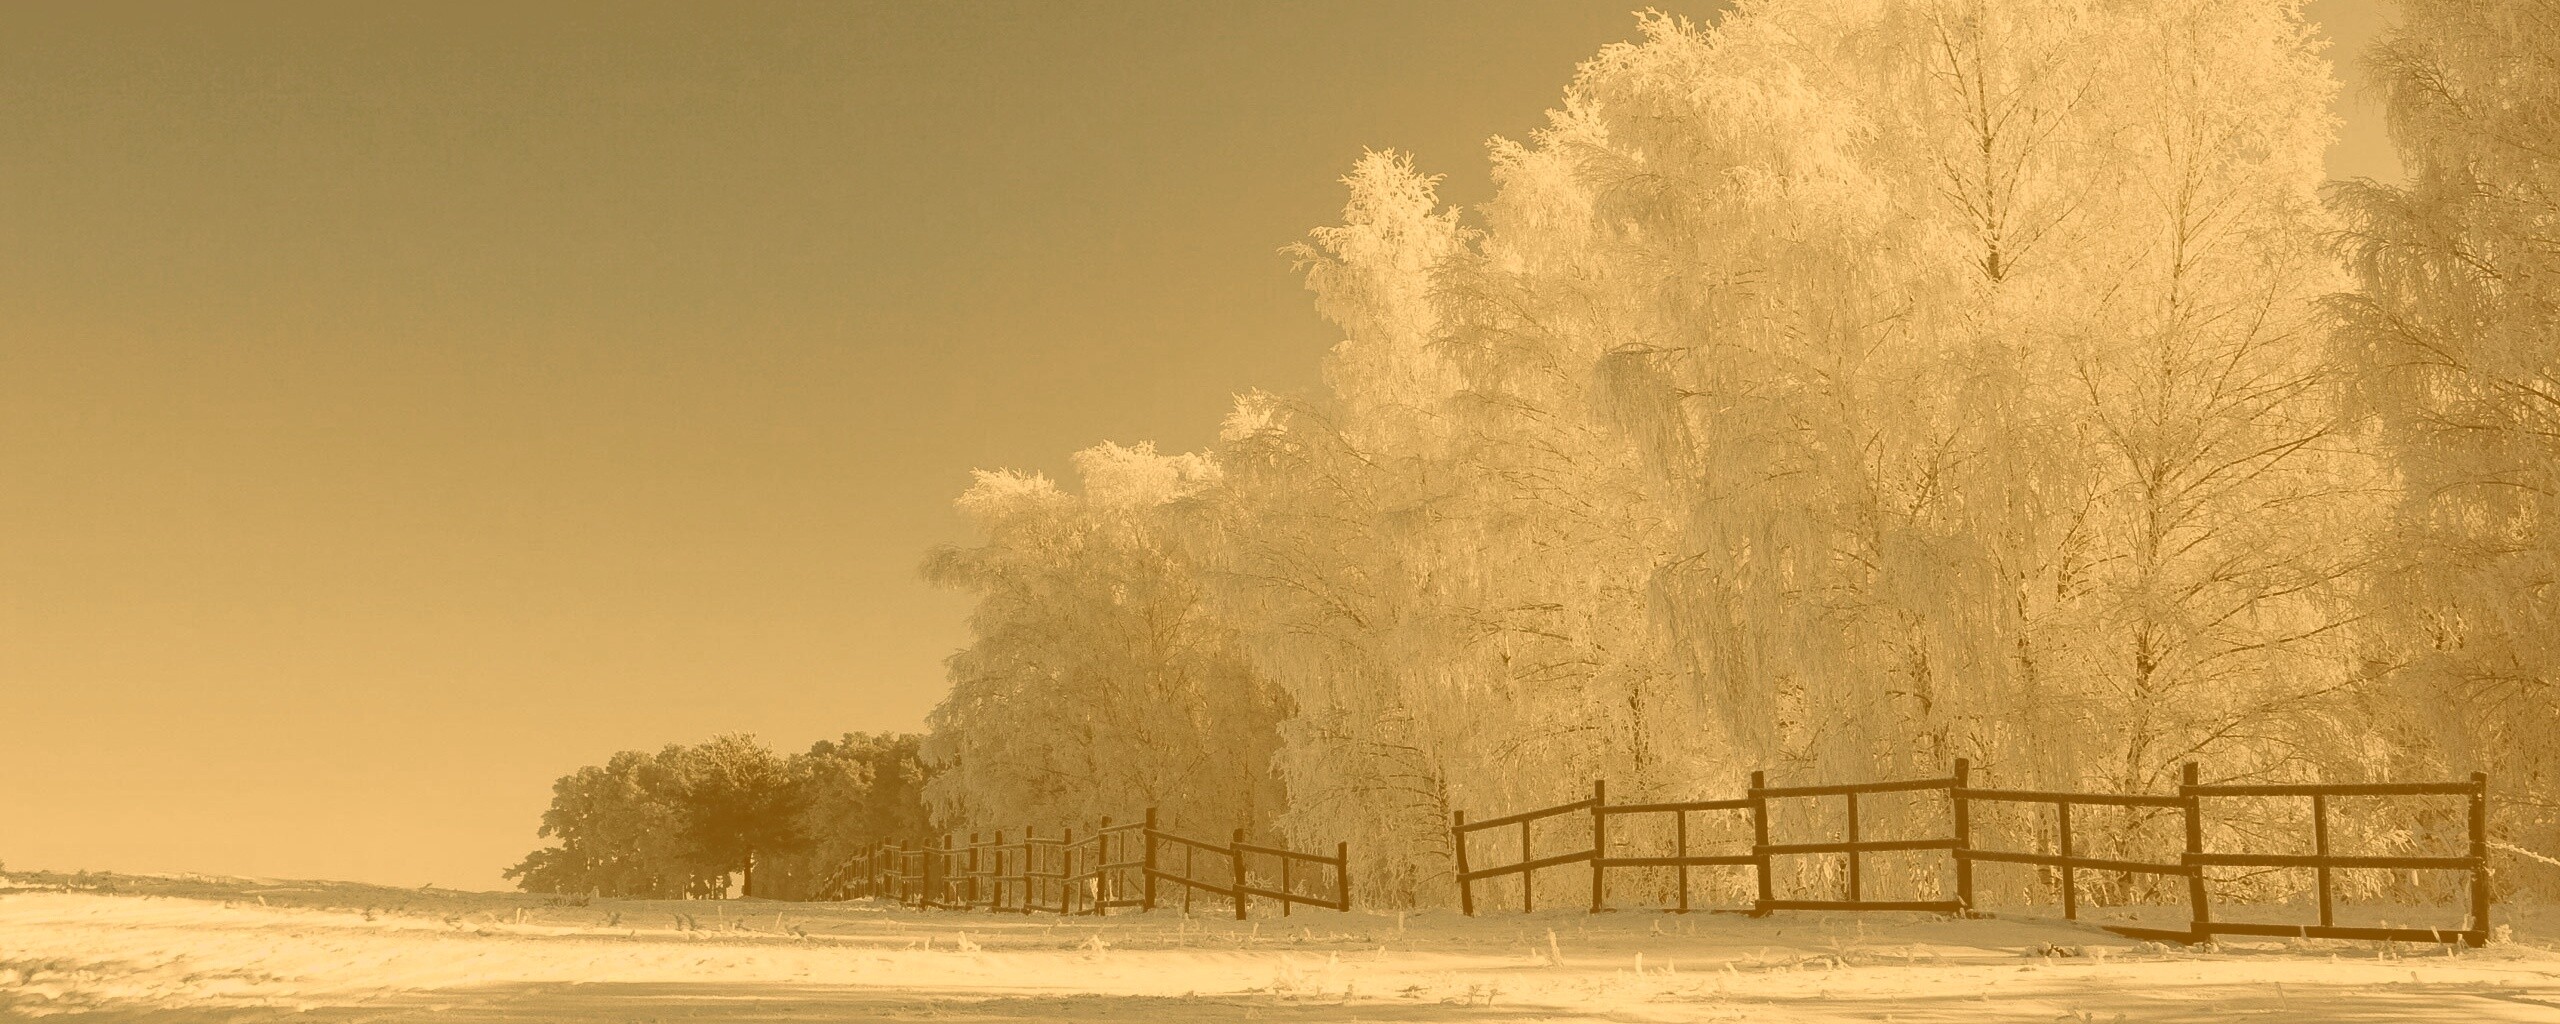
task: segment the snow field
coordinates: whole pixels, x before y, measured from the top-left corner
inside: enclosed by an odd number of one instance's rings
[[[605,901],[588,906],[545,906],[513,894],[446,894],[429,910],[335,907],[326,888],[247,885],[227,899],[24,889],[0,893],[0,1016],[168,1021],[523,1020],[1120,1019],[1783,1021],[2560,1021],[2560,960],[2546,915],[2520,914],[2524,939],[2479,951],[2293,941],[2193,951],[2142,944],[2056,921],[1938,919],[1922,915],[1589,915],[1319,914],[1244,922],[1163,912],[1098,920],[914,911],[872,905]]]

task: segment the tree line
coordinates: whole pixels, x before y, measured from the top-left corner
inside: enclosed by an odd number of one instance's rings
[[[552,803],[542,816],[539,835],[553,840],[504,873],[525,891],[656,899],[723,898],[736,886],[739,895],[784,899],[810,899],[857,847],[884,837],[921,835],[927,827],[921,792],[927,778],[914,735],[848,733],[787,757],[743,734],[721,735],[699,744],[617,753],[603,765],[582,767],[554,783]]]

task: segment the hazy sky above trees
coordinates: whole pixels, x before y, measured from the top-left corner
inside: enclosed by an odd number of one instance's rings
[[[913,729],[944,688],[941,659],[962,644],[966,596],[932,590],[915,571],[928,546],[963,538],[950,504],[979,466],[1064,472],[1068,453],[1102,440],[1200,447],[1239,390],[1305,390],[1334,339],[1278,249],[1340,216],[1343,176],[1364,146],[1407,149],[1462,207],[1489,197],[1483,138],[1535,128],[1580,60],[1635,30],[1622,5],[1430,3],[877,5],[372,7],[257,5],[214,12],[122,5],[0,8],[0,700],[10,724],[0,755],[0,858],[17,867],[193,870],[486,887],[527,845],[551,778],[616,751],[745,730],[788,750],[848,730]],[[2335,175],[2396,173],[2353,67]],[[2352,46],[2374,28],[2370,3],[2318,2],[2311,11]],[[1702,19],[1712,4],[1660,4]]]

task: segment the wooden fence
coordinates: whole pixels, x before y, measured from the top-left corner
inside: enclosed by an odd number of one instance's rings
[[[1241,828],[1223,845],[1160,830],[1155,809],[1149,809],[1142,820],[1115,825],[1107,818],[1080,839],[1072,828],[1047,838],[1026,827],[1010,842],[1005,832],[942,835],[931,843],[879,842],[863,848],[838,869],[821,894],[830,899],[884,898],[921,908],[1015,913],[1106,914],[1111,910],[1179,905],[1188,913],[1197,894],[1231,905],[1237,920],[1245,919],[1254,898],[1278,902],[1285,917],[1298,905],[1341,911],[1350,910],[1347,843],[1338,843],[1330,856],[1248,843]]]
[[[1580,863],[1590,864],[1590,910],[1608,910],[1608,872],[1618,868],[1675,868],[1678,911],[1690,911],[1691,867],[1749,868],[1756,876],[1757,897],[1746,910],[1756,916],[1779,910],[1909,910],[1964,914],[1975,912],[1973,866],[1984,861],[2056,868],[2065,919],[2079,919],[2079,871],[2183,877],[2190,914],[2183,930],[2103,923],[2109,930],[2132,937],[2198,943],[2217,935],[2283,936],[2485,944],[2489,927],[2485,773],[2463,782],[2356,784],[2198,784],[2197,765],[2186,764],[2177,795],[2074,793],[1974,788],[1966,761],[1958,759],[1950,777],[1857,784],[1771,787],[1757,771],[1741,799],[1610,805],[1604,782],[1594,781],[1590,799],[1471,823],[1460,810],[1451,822],[1461,909],[1474,915],[1476,881],[1519,875],[1523,910],[1535,909],[1535,871]],[[2334,797],[2461,796],[2468,801],[2469,848],[2458,856],[2347,856],[2330,850],[2328,801]],[[2467,872],[2467,923],[2460,929],[2337,926],[2335,922],[2332,871],[2342,869],[2447,870]],[[2319,922],[2316,926],[2214,921],[2206,874],[2208,868],[2309,869],[2315,872]],[[2313,854],[2205,851],[2204,808],[2208,800],[2243,798],[2308,798]],[[2092,805],[2161,809],[2183,818],[2186,848],[2175,862],[2084,857],[2073,835],[2073,809]],[[1866,898],[1861,861],[1869,853],[1943,850],[1950,855],[1954,899],[1882,900]],[[1860,796],[1887,793],[1940,793],[1948,801],[1947,835],[1880,840],[1861,836]],[[2050,804],[2056,811],[2056,841],[2051,854],[1976,848],[1972,816],[1977,804]],[[1771,843],[1769,803],[1774,800],[1841,798],[1839,838],[1808,842]],[[1783,898],[1774,892],[1773,858],[1836,854],[1847,857],[1840,898]],[[1611,820],[1662,815],[1672,816],[1672,856],[1613,857],[1608,854]],[[1749,815],[1752,839],[1749,853],[1699,854],[1690,850],[1690,815],[1708,813]],[[1532,825],[1550,819],[1573,820],[1589,815],[1591,848],[1535,857]],[[1517,826],[1519,857],[1499,865],[1475,866],[1471,838],[1480,833]]]

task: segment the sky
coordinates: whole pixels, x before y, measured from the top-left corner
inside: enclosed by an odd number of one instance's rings
[[[622,750],[749,731],[787,750],[846,731],[915,730],[943,691],[941,660],[965,641],[967,602],[918,579],[925,550],[967,538],[950,505],[976,467],[1066,472],[1069,452],[1103,440],[1203,446],[1237,391],[1311,389],[1332,338],[1279,249],[1340,214],[1340,178],[1364,147],[1409,150],[1461,206],[1488,196],[1483,140],[1536,128],[1580,60],[1634,31],[1631,3],[1305,0],[1117,3],[0,4],[0,861],[13,869],[184,871],[489,889],[529,847],[553,778]],[[2376,111],[2347,61],[2334,175],[2397,176]],[[2309,12],[2348,50],[2378,29],[2377,0],[2319,0]],[[1703,21],[1713,3],[1655,3]]]

